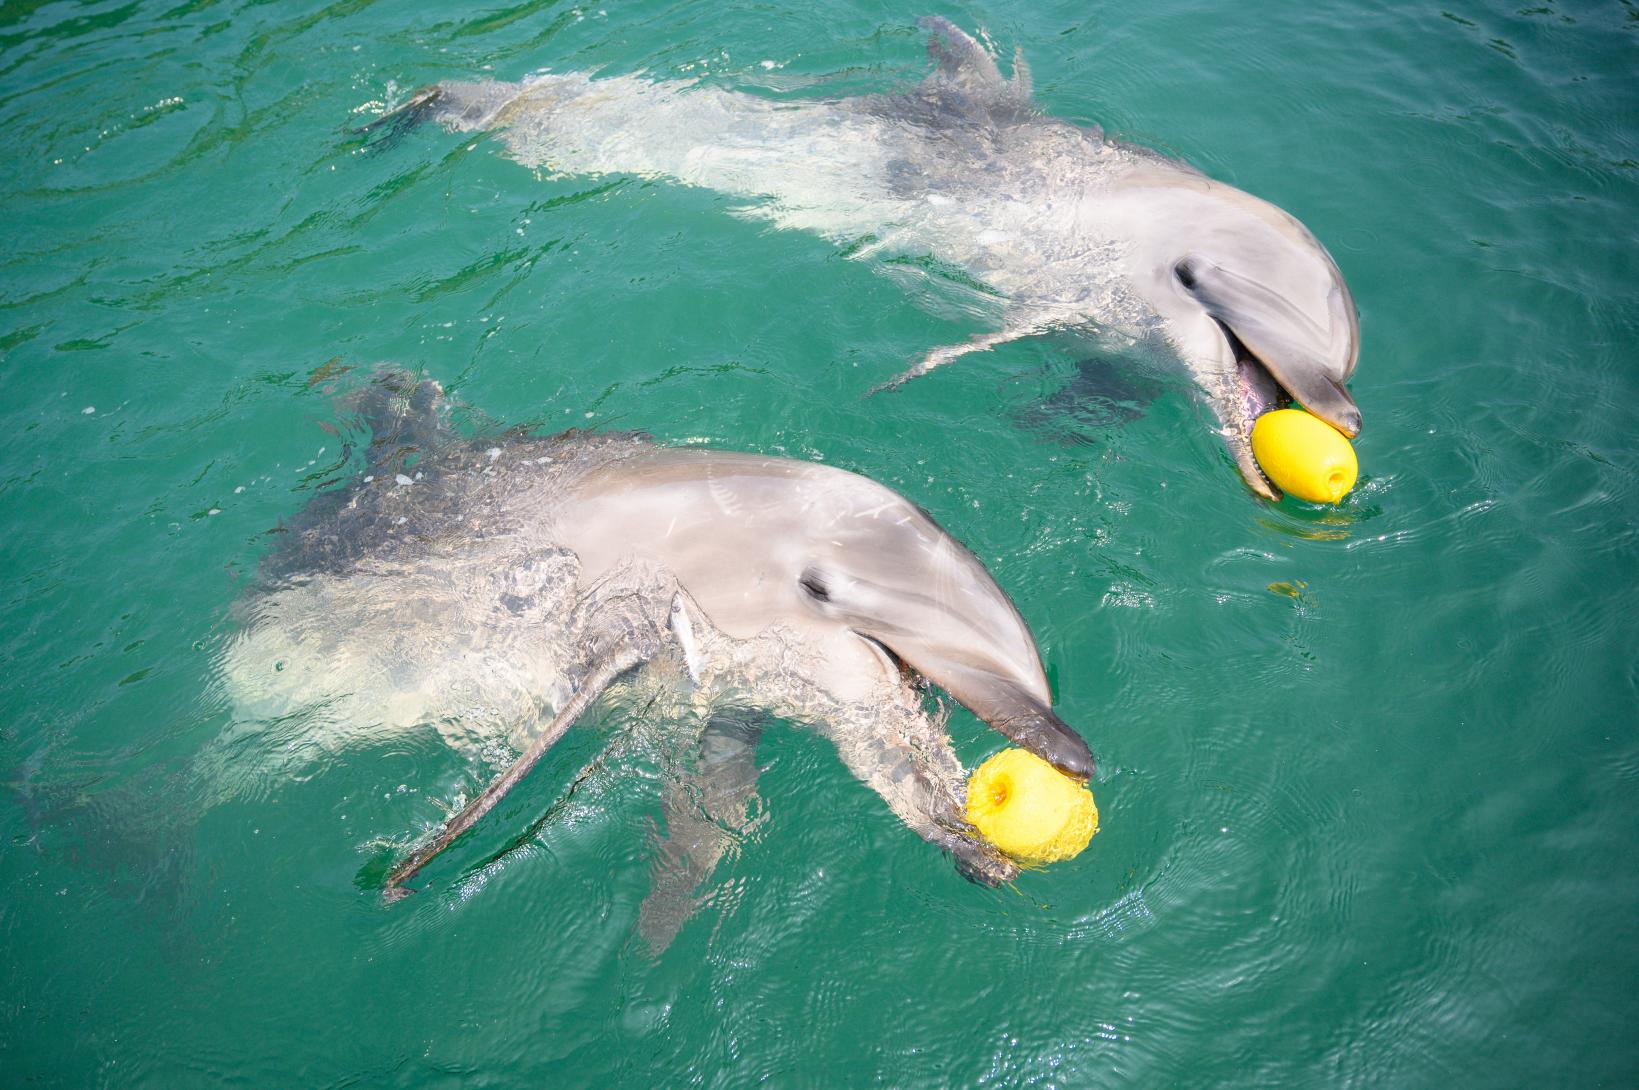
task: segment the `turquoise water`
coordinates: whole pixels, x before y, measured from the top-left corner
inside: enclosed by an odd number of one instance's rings
[[[1362,485],[1336,510],[1252,500],[1176,370],[1068,338],[1016,342],[869,401],[861,395],[928,349],[977,332],[821,240],[732,215],[728,199],[647,180],[535,178],[486,139],[420,131],[366,156],[341,130],[433,79],[584,69],[693,77],[795,97],[880,91],[919,77],[926,65],[914,11],[858,3],[479,6],[196,2],[0,6],[0,342],[4,603],[0,617],[0,1083],[18,1085],[1615,1086],[1639,1081],[1634,978],[1639,971],[1639,591],[1635,244],[1639,239],[1639,10],[1632,4],[1151,4],[1140,13],[1059,2],[944,10],[1031,58],[1041,106],[1162,149],[1293,211],[1331,248],[1361,308]],[[200,778],[197,760],[233,723],[214,663],[272,529],[358,460],[331,400],[383,360],[422,370],[494,423],[643,429],[662,439],[825,459],[899,487],[978,552],[1033,626],[1063,715],[1094,744],[1103,829],[1084,856],[995,891],[977,889],[901,826],[812,733],[776,727],[765,738],[759,821],[714,876],[712,897],[658,961],[634,938],[660,785],[639,716],[614,709],[564,742],[532,777],[518,822],[550,817],[493,867],[478,844],[418,897],[387,909],[369,888],[370,867],[486,775],[427,735],[330,757],[225,797]],[[962,712],[952,730],[963,758],[977,762],[1002,740]],[[1109,396],[1143,402],[1137,414],[1100,410]]]

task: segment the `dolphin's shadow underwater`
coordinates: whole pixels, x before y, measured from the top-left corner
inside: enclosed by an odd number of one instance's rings
[[[302,724],[329,748],[435,728],[454,747],[505,737],[520,755],[499,779],[386,876],[389,900],[438,853],[477,822],[605,692],[642,692],[643,716],[669,718],[695,734],[694,758],[661,796],[665,827],[639,924],[652,949],[664,949],[742,822],[757,781],[756,747],[767,716],[808,726],[831,739],[844,763],[917,835],[949,854],[963,876],[993,886],[1018,870],[965,821],[965,772],[948,739],[943,711],[930,711],[923,681],[938,686],[1006,736],[1079,780],[1091,777],[1094,759],[1082,738],[1055,715],[1036,645],[1018,610],[975,557],[914,504],[884,486],[837,468],[779,458],[695,448],[667,448],[633,436],[572,432],[550,437],[461,438],[445,424],[449,408],[436,383],[389,371],[351,397],[375,435],[366,470],[343,487],[322,494],[288,524],[253,590],[236,607],[239,629],[221,653],[220,671],[240,723]]]
[[[1168,390],[1167,384],[1146,371],[1106,357],[1089,357],[1075,361],[1070,379],[1045,397],[1035,398],[1011,409],[1010,418],[1049,440],[1065,444],[1086,444],[1094,442],[1094,436],[1108,429],[1117,428],[1143,417],[1151,404]]]
[[[974,285],[971,312],[1000,312],[999,328],[931,351],[890,386],[976,351],[1042,333],[1069,332],[1095,336],[1111,346],[1158,338],[1181,360],[1214,413],[1231,458],[1251,490],[1269,499],[1280,497],[1251,454],[1250,432],[1258,415],[1294,399],[1350,437],[1361,430],[1361,414],[1346,388],[1358,358],[1358,316],[1349,290],[1330,254],[1301,223],[1281,209],[1162,155],[1037,112],[1022,54],[1006,80],[990,52],[945,19],[923,19],[936,68],[924,81],[902,92],[837,99],[775,100],[703,84],[581,73],[541,74],[516,82],[446,82],[423,88],[396,110],[361,130],[372,140],[391,144],[416,122],[430,119],[454,131],[494,131],[515,160],[535,169],[567,174],[633,174],[706,187],[747,201],[744,212],[833,240],[852,257],[928,260]]]

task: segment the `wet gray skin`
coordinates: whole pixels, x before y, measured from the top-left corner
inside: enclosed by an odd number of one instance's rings
[[[965,771],[950,746],[942,715],[930,713],[919,679],[936,684],[1010,739],[1081,779],[1094,771],[1087,744],[1055,715],[1034,641],[1019,613],[976,558],[911,502],[867,478],[813,463],[585,434],[476,443],[452,438],[435,423],[442,410],[435,385],[387,374],[362,394],[362,409],[376,435],[418,435],[421,460],[401,469],[392,442],[375,443],[371,471],[314,504],[289,526],[258,590],[241,605],[241,629],[223,656],[222,673],[242,717],[287,724],[298,711],[327,748],[433,725],[455,746],[483,745],[504,736],[522,755],[506,774],[388,877],[393,891],[487,810],[604,690],[696,734],[698,745],[662,798],[666,828],[640,923],[652,946],[662,948],[689,913],[697,891],[743,824],[756,781],[755,747],[766,715],[811,726],[834,742],[844,763],[916,834],[949,853],[965,876],[992,885],[1017,871],[965,823]]]
[[[935,348],[890,386],[967,354],[1023,337],[1057,331],[1089,333],[1118,341],[1158,335],[1180,356],[1214,413],[1233,460],[1254,492],[1278,498],[1252,459],[1249,436],[1255,415],[1292,398],[1351,437],[1360,431],[1361,415],[1345,386],[1358,360],[1358,322],[1352,298],[1331,256],[1300,222],[1278,208],[1164,156],[1036,112],[1022,56],[1007,81],[989,52],[946,20],[928,19],[935,72],[906,93],[833,100],[777,101],[700,84],[625,76],[596,79],[587,73],[541,74],[519,82],[444,83],[423,89],[372,129],[393,133],[424,117],[457,131],[494,130],[516,160],[535,169],[578,175],[620,173],[673,179],[746,199],[745,212],[834,240],[856,257],[903,254],[932,259],[954,276],[930,276],[923,297],[983,315],[998,328],[962,343]],[[912,277],[912,266],[896,262],[883,270]]]

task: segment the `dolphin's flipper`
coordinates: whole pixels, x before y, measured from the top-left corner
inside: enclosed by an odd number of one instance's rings
[[[533,740],[526,751],[496,780],[449,822],[436,838],[419,848],[389,872],[383,892],[388,901],[397,900],[409,894],[403,884],[477,822],[528,773],[551,746],[557,742],[605,689],[622,674],[651,658],[656,649],[652,641],[637,639],[621,643],[598,660],[565,705]]]
[[[1148,406],[1160,396],[1164,387],[1148,374],[1124,366],[1120,361],[1105,356],[1093,356],[1076,361],[1070,380],[1044,398],[1026,403],[1012,410],[1010,415],[1021,425],[1041,432],[1046,436],[1062,442],[1091,443],[1099,431],[1124,425],[1144,416]]]
[[[910,380],[928,373],[938,367],[972,353],[987,351],[1001,344],[1030,335],[1030,331],[1004,329],[993,333],[977,335],[962,344],[941,346],[930,351],[914,366],[891,379],[872,388],[866,396],[897,388]]]
[[[694,770],[667,786],[662,795],[662,812],[666,828],[650,871],[650,890],[640,907],[638,927],[653,956],[661,955],[696,908],[706,900],[695,895],[748,820],[748,804],[755,792],[759,770],[754,757],[762,726],[740,716],[713,715],[702,733]]]
[[[1003,328],[991,333],[979,334],[960,344],[941,346],[931,350],[910,369],[868,391],[867,397],[887,390],[896,389],[912,379],[922,376],[941,366],[970,354],[987,351],[1006,343],[1035,336],[1061,328],[1068,324],[1064,313],[1057,309],[1030,308],[1011,311],[1005,318]]]
[[[914,741],[880,727],[867,734],[834,727],[828,731],[842,759],[855,776],[879,794],[896,816],[915,834],[949,854],[961,875],[978,884],[994,887],[1017,876],[1017,865],[977,834],[962,817],[966,799],[951,799],[946,782],[960,782],[961,766],[947,738],[919,738]],[[925,769],[934,762],[945,766],[945,775],[934,775]]]

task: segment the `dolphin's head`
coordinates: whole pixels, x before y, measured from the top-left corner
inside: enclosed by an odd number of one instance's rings
[[[815,640],[843,635],[881,649],[945,691],[1003,734],[1071,776],[1085,781],[1095,769],[1087,743],[1056,715],[1033,637],[1016,608],[976,557],[910,501],[884,486],[856,474],[813,463],[698,449],[659,449],[621,463],[589,480],[561,524],[564,538],[593,575],[624,555],[651,559],[670,570],[718,629],[746,639],[773,625],[815,630]]]
[[[1273,205],[1179,167],[1139,171],[1119,189],[1115,203],[1130,222],[1145,225],[1129,256],[1133,281],[1166,323],[1166,333],[1207,395],[1238,468],[1254,491],[1272,499],[1280,496],[1258,467],[1249,444],[1252,424],[1260,414],[1294,400],[1351,438],[1361,430],[1361,413],[1344,385],[1354,372],[1358,355],[1358,316],[1350,293],[1332,257],[1301,223]]]
[[[977,558],[910,501],[865,477],[812,463],[696,449],[671,449],[634,457],[587,479],[556,530],[579,557],[589,580],[626,557],[655,562],[669,570],[711,627],[737,640],[748,641],[781,632],[784,651],[762,684],[774,692],[741,694],[751,701],[779,707],[787,677],[800,677],[846,711],[841,721],[824,724],[853,771],[876,788],[908,825],[954,854],[965,874],[990,883],[1009,876],[1012,866],[965,826],[963,773],[940,724],[920,709],[904,679],[920,674],[1011,740],[1079,781],[1091,777],[1096,767],[1087,743],[1056,714],[1035,643],[1017,609]]]
[[[1013,604],[974,555],[937,526],[923,511],[887,489],[872,485],[880,500],[891,504],[843,534],[816,535],[796,581],[802,607],[823,622],[842,626],[941,688],[1003,735],[1077,780],[1087,780],[1095,770],[1093,756],[1083,738],[1055,714],[1033,636]]]

